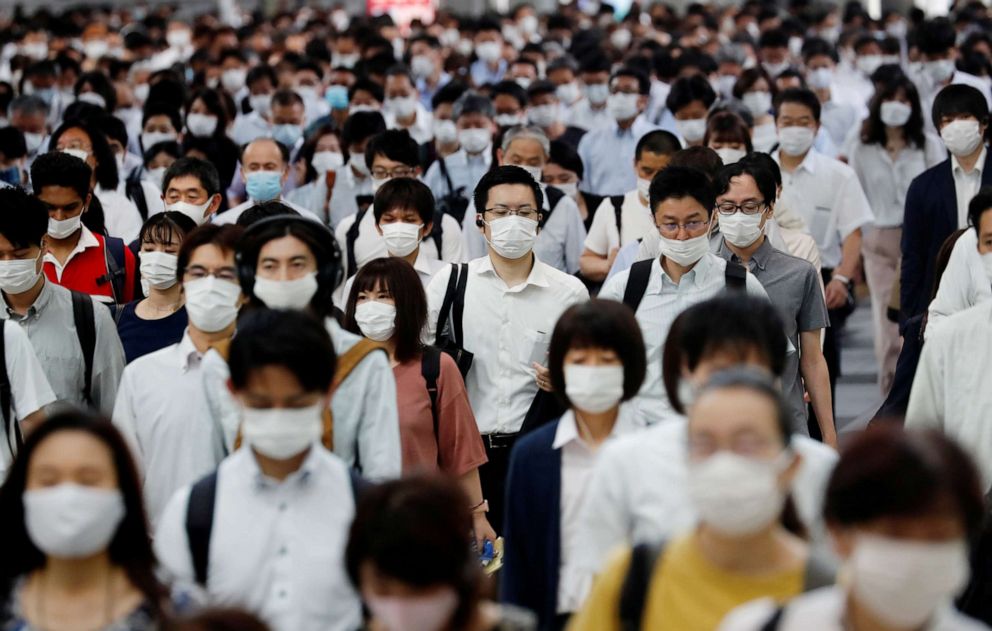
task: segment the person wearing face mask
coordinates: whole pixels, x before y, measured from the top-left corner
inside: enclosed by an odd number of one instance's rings
[[[666,100],[666,110],[673,118],[672,125],[675,129],[667,129],[678,134],[683,146],[697,146],[702,145],[706,129],[706,121],[709,110],[716,100],[716,94],[708,81],[701,75],[697,74],[677,79],[673,84]]]
[[[702,145],[711,149],[719,156],[724,166],[730,165],[738,162],[753,151],[753,147],[749,128],[745,122],[738,114],[728,111],[714,113],[708,120]]]
[[[433,119],[429,111],[421,105],[415,82],[408,69],[404,66],[395,66],[387,70],[384,87],[385,99],[383,103],[383,110],[389,118],[389,128],[407,131],[419,146],[433,141]]]
[[[892,382],[901,343],[897,324],[889,320],[887,312],[894,285],[899,275],[902,226],[907,200],[907,192],[913,179],[945,159],[946,153],[939,141],[924,132],[923,117],[915,87],[909,79],[901,78],[879,88],[870,104],[870,113],[861,131],[860,138],[849,153],[848,162],[857,174],[875,215],[874,229],[865,232],[864,240],[865,273],[871,295],[876,359],[879,369],[879,382],[883,395],[887,394]]]
[[[633,309],[644,331],[648,363],[647,377],[636,400],[639,410],[649,424],[662,420],[671,410],[668,398],[663,390],[660,359],[668,329],[680,310],[709,298],[729,288],[735,288],[767,299],[767,295],[756,278],[739,265],[730,263],[710,252],[709,236],[714,206],[714,192],[709,177],[703,172],[693,168],[669,166],[653,177],[649,190],[649,203],[660,238],[660,256],[636,263],[629,269],[610,278],[599,293],[599,297],[624,302]]]
[[[836,447],[837,440],[833,417],[828,369],[820,346],[822,331],[828,326],[827,312],[817,270],[808,262],[794,257],[773,247],[766,233],[774,212],[775,186],[774,177],[762,163],[746,159],[723,167],[715,181],[717,214],[721,237],[716,253],[726,260],[745,265],[761,283],[773,305],[780,310],[791,347],[783,377],[783,393],[794,433],[808,432],[804,393],[808,393],[818,424],[819,434],[827,445]]]
[[[144,154],[143,161],[143,177],[161,191],[164,183],[164,177],[168,167],[182,156],[182,148],[174,141],[164,141],[151,146]]]
[[[500,166],[484,176],[475,191],[476,222],[488,245],[488,255],[437,273],[428,287],[428,339],[441,340],[446,328],[437,324],[442,317],[447,320],[450,314],[441,312],[453,273],[464,279],[464,308],[451,317],[462,319],[454,328],[464,332],[456,342],[466,351],[474,354],[474,362],[466,377],[466,385],[489,461],[480,470],[483,492],[490,505],[490,523],[502,524],[502,499],[509,454],[540,388],[551,388],[545,364],[552,325],[567,307],[588,297],[588,292],[579,280],[544,263],[533,253],[544,208],[542,189],[528,172],[518,166]]]
[[[189,216],[179,212],[169,211],[152,216],[145,224],[139,236],[141,282],[145,297],[120,307],[116,319],[117,329],[128,363],[142,356],[179,342],[182,338],[188,323],[181,286],[176,275],[178,251],[185,237],[198,226]]]
[[[251,68],[246,75],[245,81],[248,92],[248,102],[251,108],[249,113],[238,115],[231,130],[231,136],[239,146],[246,144],[258,138],[272,135],[271,119],[273,94],[278,84],[278,79],[272,67],[264,64]]]
[[[624,68],[614,73],[610,80],[610,93],[607,108],[615,120],[608,126],[590,130],[581,140],[578,147],[578,152],[586,169],[586,176],[582,183],[582,190],[601,195],[623,195],[636,187],[636,177],[629,167],[633,159],[636,145],[642,136],[656,128],[640,116],[646,107],[650,88],[650,81],[641,71],[631,68]]]
[[[579,185],[584,176],[584,167],[580,158],[575,150],[560,141],[551,141],[550,146],[550,153],[549,158],[543,169],[543,182],[561,191],[576,202],[584,226],[588,234],[594,219],[595,211],[605,198],[578,190]]]
[[[479,87],[489,84],[494,84],[503,80],[508,70],[508,62],[503,56],[504,41],[500,24],[488,18],[484,18],[478,22],[474,38],[476,61],[472,63],[469,69],[469,75],[474,86]]]
[[[517,82],[509,79],[492,86],[489,96],[492,101],[495,113],[494,121],[500,130],[526,123],[527,119],[525,109],[527,105],[527,90]]]
[[[522,56],[510,62],[505,81],[509,81],[514,83],[526,91],[533,82],[539,78],[538,66],[532,59]]]
[[[142,129],[140,137],[140,146],[143,151],[147,151],[156,144],[163,142],[177,142],[181,140],[182,119],[178,111],[170,105],[163,103],[151,102],[143,108]]]
[[[382,631],[445,631],[533,631],[536,621],[531,613],[511,606],[494,604],[483,600],[485,580],[477,555],[471,548],[471,520],[469,500],[454,482],[443,478],[418,476],[384,484],[370,490],[362,497],[350,533],[345,555],[348,574],[370,612],[370,627]]]
[[[47,120],[49,112],[49,106],[38,97],[21,95],[11,100],[9,107],[9,125],[23,132],[27,153],[26,168],[30,168],[30,164],[39,154],[47,149],[47,139],[48,133]]]
[[[611,64],[607,58],[597,54],[592,54],[583,59],[579,68],[579,77],[581,81],[582,98],[571,109],[569,119],[570,124],[583,129],[591,130],[603,127],[609,127],[615,122],[607,107],[610,91]]]
[[[822,274],[831,326],[827,329],[824,340],[824,352],[830,372],[831,392],[835,389],[841,366],[839,336],[847,317],[853,309],[852,281],[860,267],[862,228],[874,222],[873,213],[855,172],[847,165],[821,154],[812,146],[820,125],[820,103],[811,91],[799,88],[790,88],[779,95],[776,105],[776,119],[779,135],[779,148],[773,156],[780,166],[783,183],[781,200],[803,217],[822,254]],[[811,425],[812,432],[818,428]]]
[[[434,138],[434,142],[428,149],[428,156],[433,155],[433,160],[444,158],[452,155],[460,148],[456,123],[452,116],[454,103],[467,91],[467,86],[460,81],[452,81],[437,91],[431,102],[433,116],[432,131]]]
[[[559,628],[569,615],[579,609],[589,587],[583,575],[576,571],[578,517],[583,509],[590,474],[603,445],[637,428],[637,419],[631,407],[623,404],[637,393],[645,373],[645,356],[640,328],[628,309],[618,303],[596,299],[573,306],[562,315],[555,327],[549,351],[549,370],[556,394],[569,407],[561,418],[545,425],[520,440],[513,450],[507,485],[508,506],[504,532],[505,553],[500,592],[502,601],[538,612],[541,629]]]
[[[550,141],[563,141],[575,150],[585,132],[583,128],[567,125],[564,121],[566,117],[564,107],[558,96],[556,87],[549,81],[540,80],[532,84],[527,90],[528,100],[527,118],[530,124],[541,128]]]
[[[764,152],[770,152],[778,142],[775,121],[772,111],[773,101],[778,92],[775,84],[762,68],[750,68],[743,71],[733,89],[733,96],[740,101],[751,115],[753,120],[751,135],[754,150]]]
[[[167,211],[178,212],[190,218],[197,226],[205,224],[213,219],[221,204],[221,195],[219,178],[216,170],[211,163],[197,158],[183,157],[172,163],[163,176],[163,187],[162,200]]]
[[[800,630],[811,628],[833,631],[936,629],[951,631],[984,631],[985,625],[961,613],[950,603],[969,584],[969,543],[980,530],[985,510],[982,490],[975,467],[962,448],[939,432],[912,432],[888,425],[865,432],[845,447],[827,488],[824,511],[838,555],[846,562],[846,580],[841,584],[804,594],[782,605],[766,599],[742,606],[730,614],[719,627],[720,631]]]
[[[154,545],[165,575],[180,585],[199,584],[212,602],[237,602],[264,618],[275,629],[347,631],[362,625],[361,603],[345,574],[344,551],[349,526],[355,514],[356,492],[365,485],[342,460],[321,445],[322,436],[331,428],[324,417],[338,360],[331,339],[320,322],[299,311],[255,309],[242,317],[229,349],[230,391],[237,402],[243,445],[220,463],[216,471],[174,493],[156,528]]]
[[[438,39],[431,35],[425,33],[413,36],[409,40],[410,70],[416,81],[415,85],[421,104],[428,112],[432,111],[432,100],[441,89],[451,81],[451,75],[443,69],[442,45]]]
[[[134,360],[124,369],[113,412],[113,421],[132,447],[142,478],[145,501],[151,524],[155,524],[173,493],[214,469],[227,452],[217,427],[208,421],[203,385],[202,355],[213,346],[227,342],[234,335],[238,310],[243,300],[235,269],[235,248],[243,230],[239,227],[209,225],[191,232],[179,247],[174,279],[178,281],[189,323],[179,341]]]
[[[126,442],[108,421],[80,411],[67,411],[44,422],[27,437],[22,451],[0,490],[0,501],[5,519],[0,529],[8,545],[0,577],[0,624],[13,629],[76,628],[148,631],[162,627],[185,597],[170,598],[168,589],[159,581],[141,497],[140,485]]]
[[[950,154],[948,159],[926,170],[913,180],[907,191],[901,244],[900,297],[900,323],[926,311],[934,277],[936,256],[942,244],[954,230],[968,227],[968,204],[982,187],[992,185],[992,157],[987,150],[984,139],[989,124],[989,109],[981,92],[969,86],[949,85],[935,97],[931,118]]]
[[[579,68],[575,60],[567,55],[550,61],[547,68],[547,78],[555,87],[555,93],[561,105],[564,119],[570,123],[572,110],[583,98],[581,86],[577,79]]]
[[[688,412],[686,456],[686,491],[698,519],[694,528],[669,540],[627,548],[614,557],[597,578],[586,603],[569,628],[577,631],[634,628],[712,631],[733,608],[761,597],[782,601],[834,583],[834,567],[812,554],[789,493],[803,460],[791,444],[788,415],[776,384],[765,371],[736,367],[711,375]],[[636,594],[639,606],[618,606],[623,595]]]
[[[789,44],[789,35],[780,27],[766,30],[762,33],[758,42],[758,55],[762,68],[773,81],[783,72],[791,67]]]
[[[243,53],[237,49],[224,49],[216,60],[221,70],[220,85],[236,102],[240,102],[242,98],[246,95],[247,87],[246,83],[247,79],[248,63]]]
[[[0,128],[0,178],[0,186],[8,186],[25,187],[28,179],[28,172],[25,166],[27,152],[23,134],[13,127]]]
[[[305,120],[304,113],[304,103],[297,93],[290,90],[279,90],[273,94],[270,105],[272,128],[271,137],[289,150],[290,162],[294,162],[300,151],[305,141],[303,125]],[[292,170],[283,187],[283,193],[289,193],[299,185],[295,171]]]
[[[810,89],[815,93],[821,104],[822,127],[830,134],[830,138],[837,147],[843,146],[852,128],[857,124],[860,114],[855,105],[838,97],[846,96],[842,91],[835,96],[836,68],[838,60],[835,48],[822,39],[808,39],[803,46],[802,52],[806,73],[806,82]]]
[[[391,257],[370,262],[357,275],[345,309],[345,329],[382,344],[388,352],[396,381],[404,474],[440,472],[458,480],[472,508],[475,541],[480,550],[487,541],[496,541],[496,534],[486,518],[487,506],[479,480],[479,467],[486,462],[486,456],[461,374],[451,356],[433,347],[427,348],[421,340],[427,317],[427,301],[418,274],[406,261]]]
[[[646,134],[639,140],[635,149],[633,166],[637,175],[637,187],[623,196],[614,196],[602,201],[595,211],[580,261],[580,267],[584,277],[593,281],[604,281],[620,248],[638,240],[656,229],[649,204],[649,187],[654,176],[668,166],[671,156],[681,148],[679,140],[671,133],[661,130],[656,130]]]
[[[123,122],[115,117],[109,116],[104,119],[102,126],[118,167],[119,179],[117,193],[122,195],[134,205],[143,221],[149,216],[163,211],[160,187],[145,179],[142,158],[129,151],[128,131]]]
[[[343,175],[346,167],[340,131],[329,125],[322,125],[313,130],[298,152],[293,165],[294,176],[299,185],[287,194],[286,199],[291,202],[307,208],[320,217],[326,225],[330,223],[330,212],[331,192],[339,174]]]

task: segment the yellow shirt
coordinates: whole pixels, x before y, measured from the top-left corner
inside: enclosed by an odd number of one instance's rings
[[[771,597],[782,603],[801,593],[805,568],[761,576],[748,575],[727,571],[715,566],[704,557],[698,547],[697,538],[694,534],[677,539],[666,546],[661,562],[656,564],[648,590],[642,628],[651,631],[713,631],[727,614],[737,606],[758,598]],[[569,631],[620,631],[619,600],[631,557],[629,547],[611,561],[604,572],[598,577],[591,593],[582,610],[574,616],[569,625]]]

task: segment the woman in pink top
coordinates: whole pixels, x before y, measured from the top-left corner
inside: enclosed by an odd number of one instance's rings
[[[345,328],[382,344],[389,354],[396,382],[404,473],[431,471],[440,471],[457,479],[470,499],[477,541],[494,540],[496,535],[486,518],[487,504],[482,495],[478,469],[487,459],[462,377],[453,359],[445,353],[440,353],[436,400],[433,406],[423,371],[424,344],[421,340],[427,317],[427,300],[417,273],[411,265],[401,258],[391,257],[369,261],[356,275],[346,305]]]

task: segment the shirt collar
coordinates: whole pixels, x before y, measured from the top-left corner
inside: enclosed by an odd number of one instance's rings
[[[960,164],[957,156],[951,155],[953,170],[955,174],[960,173],[963,175],[968,175],[977,174],[980,176],[983,170],[987,154],[987,147],[983,146],[982,150],[971,172],[965,173],[962,166]]]
[[[14,311],[9,305],[5,295],[3,298],[4,308],[8,318],[16,320],[22,320],[30,318],[40,313],[51,301],[54,290],[49,287],[50,283],[42,272],[42,278],[45,278],[41,291],[33,304],[29,307],[26,315],[22,316]]]
[[[694,283],[698,287],[708,275],[713,266],[714,255],[708,253],[703,255],[689,271],[682,275],[679,285],[687,281]],[[672,285],[676,285],[675,281],[670,277],[661,265],[661,255],[655,259],[654,265],[657,266],[656,272],[660,272],[659,278],[668,280]]]
[[[192,368],[198,367],[202,359],[203,354],[198,351],[190,336],[188,327],[177,346],[177,352],[181,371],[185,374]]]
[[[100,247],[100,242],[96,237],[85,225],[81,225],[80,237],[74,249],[71,251],[64,264],[60,264],[56,258],[50,253],[46,253],[44,257],[44,261],[53,263],[57,268],[62,269],[68,266],[73,258],[87,249],[93,247]]]
[[[575,415],[573,410],[567,410],[560,418],[552,445],[552,449],[559,449],[573,442],[577,442],[584,448],[591,451],[592,449],[580,435]],[[616,420],[607,439],[611,439],[622,433],[629,431],[633,426],[633,409],[628,405],[621,403]]]
[[[512,291],[519,291],[529,285],[545,288],[550,286],[544,264],[540,262],[535,253],[534,255],[533,265],[525,282],[509,290]],[[486,273],[490,273],[497,278],[499,277],[492,263],[491,255],[487,255],[480,259],[480,263],[475,272],[481,275]]]
[[[430,261],[426,255],[424,249],[421,248],[413,265],[414,270],[426,274],[431,274],[433,270]]]
[[[759,269],[764,270],[766,269],[772,253],[773,248],[770,244],[767,234],[765,234],[763,242],[752,255],[751,258]],[[726,260],[741,263],[740,259],[729,247],[726,242],[725,238],[722,238],[717,253]]]
[[[795,171],[805,170],[811,174],[814,174],[816,170],[816,148],[811,147],[802,161],[797,167]],[[781,165],[781,159],[780,150],[777,150],[774,155],[775,162]]]
[[[250,467],[256,490],[260,491],[292,485],[302,487],[308,483],[316,466],[317,452],[320,447],[316,442],[311,447],[309,452],[298,469],[281,481],[276,480],[265,475],[259,467],[255,454],[248,446],[247,449],[250,463]]]

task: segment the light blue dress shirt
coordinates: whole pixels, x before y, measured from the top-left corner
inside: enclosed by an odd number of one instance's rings
[[[470,76],[474,85],[481,86],[488,84],[494,84],[502,81],[507,71],[508,65],[506,59],[500,59],[499,63],[495,71],[490,68],[488,64],[480,59],[473,63],[470,68]]]
[[[659,128],[639,116],[629,129],[621,130],[615,122],[607,127],[591,130],[584,135],[579,143],[578,152],[584,166],[585,174],[580,187],[583,191],[602,196],[623,195],[636,188],[637,180],[634,168],[634,157],[636,145],[642,136]]]
[[[463,148],[444,159],[454,190],[464,186],[464,194],[467,199],[471,199],[477,184],[484,174],[489,171],[492,159],[491,147],[487,147],[484,151],[477,155],[469,156]],[[437,200],[449,193],[449,188],[440,169],[440,161],[435,161],[430,167],[424,177],[424,181],[428,186]]]

